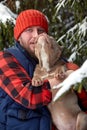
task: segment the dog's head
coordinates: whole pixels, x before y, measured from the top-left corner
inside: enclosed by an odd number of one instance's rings
[[[62,47],[59,45],[58,44],[54,38],[44,33],[40,35],[39,35],[37,39],[37,42],[35,48],[35,53],[36,57],[40,60],[39,61],[40,66],[47,69],[47,71],[50,71],[50,68],[56,63],[60,56],[62,52]]]

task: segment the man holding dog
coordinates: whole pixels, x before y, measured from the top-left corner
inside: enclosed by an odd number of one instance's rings
[[[14,31],[15,45],[8,49],[0,52],[0,62],[1,60],[0,69],[0,129],[3,130],[20,130],[18,129],[25,130],[48,130],[52,129],[52,123],[50,114],[46,106],[50,103],[52,99],[52,95],[50,89],[50,85],[57,85],[57,79],[55,78],[51,79],[50,81],[46,80],[40,84],[39,81],[35,83],[35,86],[32,86],[32,80],[33,74],[35,67],[38,62],[37,58],[36,58],[34,53],[35,49],[35,42],[38,35],[42,33],[48,33],[48,23],[47,19],[44,14],[37,10],[29,9],[31,10],[26,10],[21,12],[18,16],[16,20],[16,25],[15,23]]]

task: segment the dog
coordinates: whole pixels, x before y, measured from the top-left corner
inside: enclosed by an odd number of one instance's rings
[[[62,47],[58,45],[58,44],[54,38],[46,34],[42,34],[38,36],[35,47],[35,54],[39,61],[39,65],[38,63],[35,69],[34,74],[32,81],[32,84],[36,83],[34,82],[39,82],[41,83],[45,79],[49,79],[53,77],[55,77],[57,78],[59,83],[63,81],[69,74],[73,72],[73,70],[68,70],[64,62],[60,59],[62,52]],[[78,104],[78,100],[77,96],[73,90],[70,90],[64,95],[57,100],[57,101],[49,103],[48,108],[51,114],[52,118],[52,120],[57,129],[58,130],[87,130],[87,116],[81,109]],[[57,88],[56,90],[51,88],[52,93],[52,97],[53,99],[55,95],[58,90]]]

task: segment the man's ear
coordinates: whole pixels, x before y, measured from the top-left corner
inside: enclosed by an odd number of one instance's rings
[[[20,38],[19,36],[18,41],[20,44]]]
[[[19,42],[22,46],[22,43],[21,36],[20,36],[17,41],[18,41],[18,44]]]

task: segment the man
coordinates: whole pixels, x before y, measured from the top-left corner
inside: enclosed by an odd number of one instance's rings
[[[16,43],[13,47],[7,49],[7,50],[0,52],[0,62],[1,60],[0,67],[0,130],[50,130],[51,128],[51,119],[50,114],[46,106],[50,103],[52,96],[51,92],[50,91],[50,85],[57,85],[57,81],[54,77],[51,81],[45,80],[39,87],[39,82],[35,83],[35,86],[32,86],[32,78],[35,67],[38,62],[34,54],[35,48],[35,41],[38,35],[42,33],[48,33],[48,22],[44,14],[39,11],[31,9],[30,10],[26,10],[22,12],[18,15],[14,29],[14,36]]]

